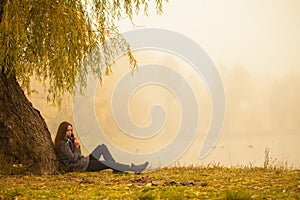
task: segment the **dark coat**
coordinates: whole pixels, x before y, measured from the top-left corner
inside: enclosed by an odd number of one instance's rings
[[[57,150],[58,155],[62,162],[68,167],[70,171],[78,171],[83,172],[87,169],[89,161],[89,157],[85,157],[81,154],[81,150],[80,147],[75,147],[74,150],[74,154],[72,151],[67,141],[61,143],[59,150]]]

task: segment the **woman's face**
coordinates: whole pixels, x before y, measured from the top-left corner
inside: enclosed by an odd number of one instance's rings
[[[71,136],[72,132],[72,126],[70,125],[68,125],[66,132],[67,137],[68,136]]]

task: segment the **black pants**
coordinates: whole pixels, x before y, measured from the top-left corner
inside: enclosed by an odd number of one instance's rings
[[[112,169],[115,171],[126,171],[130,170],[130,166],[128,165],[123,164],[119,163],[116,162],[106,146],[107,145],[102,144],[102,145],[97,146],[94,150],[89,156],[89,163],[87,168],[86,171],[99,171],[107,169]],[[100,159],[102,155],[104,160],[100,160]]]
[[[86,171],[99,171],[107,169],[110,169],[110,167],[106,165],[99,160],[97,160],[91,153],[89,156],[89,163],[87,168]]]

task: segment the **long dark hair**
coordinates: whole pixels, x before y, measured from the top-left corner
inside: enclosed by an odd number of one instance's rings
[[[55,139],[54,146],[55,144],[55,149],[59,149],[62,142],[64,142],[66,137],[66,133],[68,126],[72,126],[72,124],[68,122],[64,121],[59,125]]]

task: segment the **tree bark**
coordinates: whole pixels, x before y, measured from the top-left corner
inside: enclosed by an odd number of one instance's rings
[[[54,148],[50,133],[44,120],[39,111],[34,108],[25,95],[22,89],[18,83],[15,77],[7,77],[0,71],[0,172],[6,172],[10,173],[15,172],[17,168],[19,173],[24,173],[28,172],[36,175],[53,174],[57,172],[58,168],[58,160]]]

